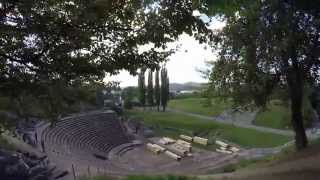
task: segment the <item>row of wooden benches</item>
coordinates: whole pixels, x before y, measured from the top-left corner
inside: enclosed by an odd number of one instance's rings
[[[228,154],[236,153],[236,152],[240,151],[240,149],[224,142],[222,141],[216,140],[215,142],[218,146],[219,144],[219,148],[216,149],[217,152]]]
[[[185,135],[181,134],[183,135],[178,136],[183,140],[175,140],[167,137],[164,137],[159,140],[159,143],[165,145],[169,144],[173,144],[174,151],[178,152],[178,154],[186,155],[189,151],[190,153],[192,148],[191,143],[192,142],[204,145],[208,145],[208,139],[199,137],[196,136],[192,137]],[[229,154],[235,153],[239,151],[240,151],[240,149],[236,147],[219,140],[216,140],[215,143],[220,147],[216,149],[217,152]],[[189,141],[191,142],[183,141],[185,140]],[[182,147],[184,148],[179,148]]]
[[[179,136],[180,138],[185,140],[189,141],[203,145],[206,145],[204,146],[208,145],[208,139],[196,136],[192,137],[185,135],[184,136],[183,134]]]
[[[240,149],[236,147],[219,140],[216,140],[215,143],[220,147],[215,150],[218,152],[229,154],[235,153],[239,151],[240,151]],[[208,139],[199,137],[196,136],[192,137],[185,135],[180,135],[179,137],[182,139],[196,143],[204,145],[208,145]]]
[[[161,146],[157,144],[147,143],[146,145],[147,149],[156,154],[158,154],[163,153],[169,157],[174,159],[178,161],[181,160],[181,156],[178,155],[172,152]]]
[[[185,141],[181,139],[176,140],[168,137],[163,137],[158,140],[157,144],[148,143],[147,145],[147,149],[157,154],[161,153],[162,152],[168,156],[176,160],[180,160],[182,157],[191,156],[192,156],[191,152],[192,150],[192,146],[190,142]]]

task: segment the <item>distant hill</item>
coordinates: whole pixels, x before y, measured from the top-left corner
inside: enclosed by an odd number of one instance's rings
[[[204,88],[205,86],[205,84],[203,83],[192,82],[188,82],[186,83],[170,83],[170,91],[178,91],[195,90],[200,90]]]

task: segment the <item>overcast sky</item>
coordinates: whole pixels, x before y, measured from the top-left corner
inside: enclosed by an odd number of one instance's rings
[[[182,34],[177,42],[169,44],[169,47],[174,47],[179,44],[181,44],[181,46],[177,52],[169,57],[169,61],[167,62],[167,66],[170,83],[176,82],[174,83],[197,82],[206,82],[206,79],[201,78],[201,73],[198,72],[197,69],[205,69],[206,67],[205,62],[209,60],[215,60],[215,55],[211,48],[208,45],[205,49],[205,45],[201,44],[192,37],[185,34]],[[105,81],[111,80],[115,81],[119,81],[121,87],[133,86],[137,86],[137,76],[131,76],[127,71],[121,71],[118,75],[111,77],[106,77]],[[215,20],[211,23],[210,28],[215,29],[219,29],[224,26],[224,23]]]

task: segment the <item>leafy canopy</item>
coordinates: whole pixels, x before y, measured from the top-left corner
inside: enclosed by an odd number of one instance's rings
[[[163,1],[121,0],[72,0],[68,1],[58,0],[2,0],[0,4],[0,95],[15,98],[24,94],[29,94],[36,98],[42,97],[47,101],[58,100],[59,93],[55,93],[57,88],[73,86],[78,82],[88,84],[92,82],[101,82],[107,73],[113,74],[124,68],[134,74],[141,67],[155,68],[159,63],[165,61],[172,52],[158,49],[166,47],[166,43],[174,41],[183,32],[193,35],[198,39],[204,41],[204,35],[209,32],[204,24],[199,18],[192,16],[192,4],[191,0],[175,1]],[[138,47],[151,44],[151,48],[141,52]],[[61,101],[65,99],[60,96]]]

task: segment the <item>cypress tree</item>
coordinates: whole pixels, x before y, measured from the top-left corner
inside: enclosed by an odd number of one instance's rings
[[[146,101],[145,92],[146,94],[145,83],[145,69],[141,69],[140,73],[139,74],[138,80],[139,96],[139,100],[142,106],[145,107]]]
[[[159,74],[159,68],[157,68],[155,74],[155,91],[154,89],[155,96],[154,94],[155,99],[155,103],[157,107],[158,112],[160,108],[160,100],[161,94],[160,89]]]
[[[166,98],[167,102],[170,100],[170,89],[169,88],[170,86],[169,83],[170,85],[169,81],[169,77],[167,73],[167,70],[166,73],[166,92],[167,100]]]
[[[164,112],[166,109],[167,104],[168,100],[168,98],[169,92],[168,94],[169,87],[168,80],[169,80],[168,78],[167,71],[165,67],[163,67],[161,71],[161,104]]]
[[[153,85],[153,72],[150,68],[148,75],[148,81],[147,94],[147,98],[148,104],[151,108],[154,104],[154,100]]]

